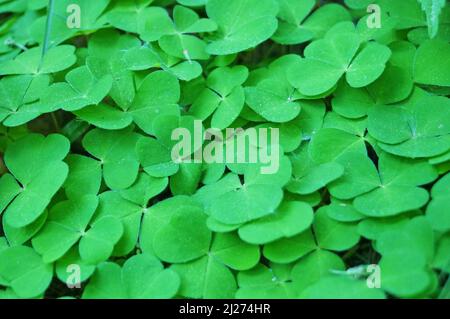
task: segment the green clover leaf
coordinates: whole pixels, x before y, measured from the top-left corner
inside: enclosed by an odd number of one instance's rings
[[[260,254],[258,246],[250,245],[241,241],[237,235],[229,233],[227,234],[217,234],[212,243],[210,248],[205,252],[205,256],[188,263],[178,264],[174,264],[171,268],[179,274],[181,279],[180,295],[193,298],[229,298],[233,297],[236,290],[236,282],[232,272],[229,268],[236,270],[246,270],[254,267],[259,262]]]
[[[161,8],[148,6],[154,1],[152,0],[148,0],[130,1],[128,0],[115,3],[114,7],[106,13],[105,18],[111,25],[118,29],[128,32],[141,34],[145,32],[150,23],[158,23],[161,30],[167,30],[167,26],[170,25],[170,19],[168,16],[166,11]]]
[[[197,145],[195,134],[196,134],[196,123],[194,118],[190,116],[184,116],[180,117],[167,115],[162,115],[157,117],[153,123],[153,130],[158,139],[146,137],[140,138],[136,146],[136,152],[141,164],[146,172],[150,175],[156,177],[162,177],[171,176],[177,173],[181,166],[186,167],[185,165],[198,164],[189,160],[190,156],[194,157],[194,153],[199,150],[203,139],[199,141],[199,145]],[[190,143],[189,141],[190,151],[183,150],[183,154],[177,154],[174,152],[177,148],[178,141],[172,139],[173,133],[177,129],[185,129],[190,132],[191,136],[195,136]],[[200,131],[203,132],[203,127],[199,126]]]
[[[278,14],[279,22],[278,28],[272,39],[278,43],[287,45],[298,44],[322,37],[329,28],[340,22],[350,20],[350,16],[347,10],[340,5],[336,4],[327,4],[322,6],[311,14],[316,4],[315,0],[300,1],[290,0],[279,0],[280,10]]]
[[[68,166],[61,161],[66,157],[70,147],[70,143],[65,137],[55,134],[47,137],[37,134],[30,134],[17,141],[8,148],[5,154],[5,163],[11,173],[20,185],[20,189],[11,180],[8,184],[7,188],[11,193],[15,192],[14,199],[5,210],[4,221],[15,228],[27,226],[37,219],[43,212],[55,194],[63,184],[68,174]]]
[[[57,278],[63,282],[68,283],[74,285],[80,284],[84,282],[91,277],[94,272],[96,268],[96,264],[89,264],[80,258],[79,250],[77,246],[73,246],[64,256],[58,259],[55,263],[55,271]],[[80,268],[80,278],[74,278],[69,270],[71,270],[71,265],[78,265]]]
[[[450,94],[449,5],[443,0],[99,0],[0,0],[0,298],[122,299],[175,298],[193,299],[222,298],[304,299],[315,298],[433,299],[449,297],[450,247]]]
[[[124,227],[122,236],[114,248],[113,256],[123,256],[129,254],[136,246],[142,227],[141,225],[145,220],[150,205],[148,204],[151,199],[161,193],[167,186],[168,182],[167,178],[155,178],[150,176],[145,173],[140,173],[136,183],[127,189],[118,191],[107,191],[99,195],[99,204],[96,219],[107,217],[114,217],[120,219]]]
[[[170,148],[159,141],[153,138],[142,137],[138,142],[136,146],[136,152],[140,162],[143,167],[145,172],[151,176],[158,177],[164,177],[171,176],[177,173],[179,169],[179,163],[175,163],[172,158],[171,153],[171,148]]]
[[[223,188],[220,192],[213,195],[213,198],[206,199],[207,211],[210,211],[212,217],[225,224],[237,224],[246,222],[260,218],[274,213],[276,209],[281,202],[283,194],[280,186],[273,183],[275,181],[270,178],[261,181],[248,179],[243,185],[239,180],[239,176],[231,173],[223,178],[227,188]],[[212,186],[206,185],[198,191],[206,193],[210,191]],[[252,200],[255,196],[259,198],[258,202]]]
[[[364,215],[357,211],[351,202],[337,199],[331,196],[331,201],[330,205],[326,206],[327,215],[334,220],[341,222],[352,222],[359,221],[363,219],[366,220]],[[358,226],[359,227],[361,223],[359,223]]]
[[[426,21],[425,16],[421,9],[419,1],[415,0],[407,0],[399,2],[395,2],[387,0],[378,0],[381,10],[385,12],[394,19],[396,24],[396,28],[401,30],[421,26],[426,26]]]
[[[252,0],[247,0],[243,1],[237,0],[232,0],[225,2],[218,0],[210,0],[206,5],[206,10],[208,17],[217,23],[218,29],[212,42],[207,45],[206,50],[208,53],[216,55],[223,55],[235,53],[251,48],[270,38],[277,29],[277,22],[276,15],[278,11],[277,3],[273,0],[264,0],[260,1]]]
[[[358,10],[366,9],[368,5],[372,4],[372,0],[344,0],[345,4],[349,7],[353,9]]]
[[[279,123],[287,122],[295,118],[300,112],[301,108],[300,104],[295,100],[299,99],[295,95],[295,90],[288,82],[280,82],[279,79],[268,79],[258,83],[256,87],[247,87],[245,91],[246,95],[246,101],[250,107],[254,111],[265,119],[272,122],[281,122]]]
[[[436,268],[442,270],[446,272],[449,272],[450,266],[450,260],[448,256],[448,252],[450,251],[450,237],[447,233],[447,235],[442,236],[439,240],[437,244],[436,251],[433,261],[433,268]]]
[[[430,157],[440,155],[448,151],[450,147],[450,124],[448,115],[449,110],[448,106],[449,102],[448,98],[435,96],[423,95],[426,93],[417,93],[406,103],[400,107],[392,107],[388,106],[376,108],[369,112],[368,125],[368,130],[371,135],[380,142],[377,144],[385,151],[395,155],[413,158]],[[393,120],[397,121],[395,126],[389,124]]]
[[[96,196],[88,195],[80,198],[75,201],[67,201],[61,202],[54,206],[50,212],[48,219],[43,227],[36,237],[32,240],[33,246],[37,252],[41,253],[45,262],[52,262],[58,260],[65,254],[79,241],[79,253],[82,260],[88,264],[96,264],[109,258],[113,250],[115,243],[119,240],[122,235],[122,225],[117,218],[107,217],[98,220],[87,230],[98,204],[98,200]]]
[[[171,177],[170,182],[170,188],[173,195],[193,195],[196,191],[201,180],[202,176],[202,163],[181,163],[178,172]]]
[[[21,187],[20,186],[14,177],[10,174],[4,174],[0,179],[0,189],[3,196],[0,200],[0,209],[2,213],[5,209],[21,191]]]
[[[17,75],[24,74],[35,75],[40,75],[58,72],[66,69],[73,65],[76,61],[75,51],[75,47],[68,45],[63,45],[51,48],[41,60],[41,48],[37,47],[26,51],[17,56],[15,59],[0,64],[0,75]]]
[[[422,207],[429,199],[428,193],[424,189],[417,186],[426,184],[436,179],[437,174],[434,168],[426,162],[418,160],[410,160],[391,156],[385,153],[381,154],[379,161],[379,174],[371,161],[359,154],[350,153],[340,159],[345,167],[345,172],[343,178],[335,182],[330,188],[332,195],[341,199],[350,199],[355,197],[354,204],[355,208],[361,213],[368,216],[379,217],[392,216]]]
[[[13,76],[5,77],[0,80],[0,98],[2,102],[0,102],[0,119],[3,123],[3,125],[10,127],[16,127],[32,120],[39,116],[45,111],[52,111],[52,108],[42,104],[38,101],[40,92],[41,91],[47,88],[49,80],[46,75],[35,76],[27,75],[21,75],[17,76]]]
[[[2,261],[0,264],[0,277],[6,281],[6,286],[11,287],[14,293],[23,298],[31,298],[41,296],[50,284],[53,272],[53,265],[43,262],[41,257],[31,248],[26,246],[15,246],[0,251],[0,256]]]
[[[56,83],[50,86],[42,98],[41,103],[53,109],[57,109],[61,108],[68,111],[75,111],[91,105],[97,105],[104,99],[111,89],[112,83],[112,78],[108,74],[100,79],[96,79],[87,65],[71,70],[66,76],[66,82]]]
[[[298,149],[290,154],[291,161],[293,165],[293,177],[286,187],[287,190],[293,193],[304,195],[310,194],[324,187],[344,174],[344,170],[343,166],[335,162],[331,162],[317,165],[313,162],[309,153],[309,145],[304,144]]]
[[[101,299],[105,298],[110,299],[122,298],[141,299],[164,299],[174,297],[179,288],[180,280],[177,274],[172,270],[164,268],[160,261],[150,255],[143,254],[133,256],[126,261],[122,267],[115,263],[107,262],[100,264],[97,268],[84,292],[82,297],[88,299]],[[144,286],[141,282],[145,282]]]
[[[94,30],[102,27],[105,22],[102,18],[103,13],[109,4],[111,0],[88,1],[90,0],[78,0],[75,4],[70,0],[58,0],[60,1],[55,1],[52,13],[52,28],[48,31],[49,35],[48,42],[49,46],[55,46],[75,36],[80,33],[87,33],[91,30]],[[46,16],[42,16],[35,20],[31,26],[30,31],[33,38],[40,43],[45,38]],[[76,18],[72,15],[77,12],[73,8],[73,4],[77,5],[82,16],[79,20],[80,24],[79,27],[69,27],[73,24],[76,25]],[[42,5],[44,8],[46,4]]]
[[[5,238],[7,239],[9,244],[11,247],[16,246],[22,245],[29,241],[29,240],[35,236],[45,223],[48,217],[47,210],[43,214],[38,217],[35,221],[28,225],[24,227],[17,228],[15,227],[11,227],[8,223],[4,222],[3,225],[3,230],[5,234]]]
[[[65,159],[69,167],[69,174],[63,186],[67,197],[70,199],[74,199],[88,195],[97,195],[100,189],[102,178],[102,174],[101,163],[91,158],[75,154],[71,154]]]
[[[291,298],[295,298],[296,294],[294,286],[290,280],[289,276],[287,276],[285,267],[275,264],[271,265],[271,268],[261,264],[257,264],[259,265],[250,270],[238,273],[237,277],[239,288],[236,294],[236,298],[240,299],[263,298],[280,299]]]
[[[124,58],[127,51],[139,46],[140,42],[138,39],[129,35],[121,35],[117,32],[112,30],[105,30],[94,34],[89,42],[88,51],[88,56],[86,60],[86,64],[96,78],[100,79],[106,76],[111,76],[113,80],[111,91],[110,93],[111,97],[119,107],[125,110],[129,107],[135,96],[135,86],[133,74],[128,68]]]
[[[283,238],[267,244],[263,248],[263,254],[266,258],[272,262],[276,263],[285,264],[291,263],[299,259],[313,251],[317,248],[316,244],[315,239],[310,229],[308,229],[297,235],[290,237]]]
[[[346,80],[351,87],[357,88],[364,87],[374,82],[383,73],[385,66],[391,55],[391,50],[387,47],[374,42],[369,42],[360,49],[361,45],[359,35],[352,29],[344,28],[345,23],[336,26],[329,31],[324,39],[317,40],[310,44],[305,50],[305,58],[301,60],[290,70],[288,75],[290,81],[293,86],[299,89],[300,93],[310,96],[319,95],[332,89],[337,83],[340,78],[345,74]]]
[[[375,240],[379,238],[384,232],[392,230],[399,231],[411,218],[407,215],[400,215],[396,216],[376,218],[367,218],[362,220],[358,225],[358,232],[362,236],[371,240]]]
[[[385,257],[379,262],[384,275],[383,288],[392,294],[405,297],[411,297],[421,293],[430,286],[431,282],[430,274],[426,270],[426,262],[422,256],[409,253],[405,255],[404,254],[392,255],[386,258]],[[400,269],[402,269],[402,276],[397,275]],[[407,266],[402,266],[405,262]]]
[[[89,264],[97,264],[109,258],[113,252],[114,246],[120,239],[123,233],[123,226],[118,218],[106,217],[96,220],[92,226],[82,237],[79,244],[79,251],[81,258]]]
[[[210,57],[206,52],[206,43],[200,39],[190,34],[195,33],[211,32],[216,30],[217,26],[215,22],[211,20],[202,18],[201,20],[196,12],[183,6],[175,6],[173,13],[173,29],[168,32],[161,37],[158,42],[163,51],[170,55],[182,59],[191,60],[206,60]]]
[[[177,0],[177,2],[183,5],[196,7],[205,5],[208,1],[209,0]]]
[[[196,61],[179,59],[167,54],[155,45],[150,43],[140,47],[135,47],[125,53],[124,60],[129,70],[145,70],[153,68],[159,68],[171,74],[177,78],[184,81],[190,81],[199,77],[202,73],[202,66]]]
[[[434,253],[434,235],[431,226],[424,216],[420,216],[410,220],[410,221],[404,225],[401,232],[391,231],[385,231],[377,241],[377,248],[383,256],[380,262],[381,272],[384,274],[382,288],[392,294],[403,297],[409,297],[418,296],[426,292],[432,284],[434,274],[430,271],[428,263],[432,261]],[[403,269],[400,276],[399,268]]]
[[[4,153],[7,147],[16,140],[28,134],[28,129],[26,126],[22,125],[23,126],[14,127],[10,127],[12,128],[0,126],[0,152]]]
[[[314,231],[319,247],[323,249],[338,251],[343,251],[352,247],[358,243],[361,238],[357,232],[357,225],[348,223],[344,223],[333,220],[328,215],[326,209],[320,209],[315,213],[314,224]]]
[[[308,149],[309,155],[314,162],[318,164],[323,164],[332,162],[350,152],[360,153],[365,155],[367,153],[363,136],[354,133],[350,133],[337,128],[322,128],[313,136]]]
[[[157,72],[150,73],[142,82],[137,91],[136,96],[128,110],[133,117],[135,123],[144,131],[149,134],[154,134],[153,123],[158,116],[167,115],[180,115],[179,105],[177,104],[180,97],[180,89],[178,80],[172,75],[163,71],[155,71]]]
[[[326,250],[317,249],[299,260],[292,268],[291,276],[297,292],[301,292],[311,285],[320,281],[320,279],[330,276],[331,270],[345,270],[345,265],[342,259],[337,255]]]
[[[442,178],[434,185],[432,189],[431,194],[433,198],[429,204],[426,211],[426,216],[432,226],[434,230],[444,232],[448,231],[450,227],[448,215],[450,211],[449,209],[450,201],[450,186],[450,174],[447,174]]]
[[[208,77],[206,82],[207,88],[205,88],[191,106],[189,113],[199,119],[204,120],[212,115],[211,122],[211,126],[219,129],[223,129],[230,126],[238,117],[244,107],[245,97],[244,91],[241,85],[244,83],[248,76],[248,68],[241,66],[235,66],[232,68],[226,67],[218,68],[211,72]]]
[[[312,209],[308,204],[301,202],[283,202],[278,208],[274,214],[246,224],[239,228],[239,234],[240,238],[249,243],[254,244],[265,244],[284,237],[292,237],[304,231],[312,224],[313,218],[313,213]]]
[[[74,111],[74,114],[81,119],[99,128],[107,130],[119,130],[124,129],[130,125],[133,121],[132,114],[124,112],[118,108],[103,103],[99,103],[99,105],[88,106],[77,111]]]
[[[102,167],[103,175],[106,184],[112,189],[123,189],[132,185],[137,178],[139,167],[139,162],[134,150],[139,139],[140,135],[127,129],[120,131],[111,131],[95,129],[86,134],[83,140],[83,145],[88,152],[99,159]]]
[[[200,206],[194,202],[189,203],[179,206],[180,202],[187,199],[183,196],[179,196],[159,203],[149,209],[149,213],[145,217],[142,224],[141,245],[144,252],[148,252],[156,254],[161,260],[173,263],[180,263],[189,261],[198,258],[207,252],[211,239],[211,233],[206,224],[206,216]],[[183,240],[190,237],[189,241]]]
[[[37,252],[42,254],[45,262],[50,263],[60,258],[82,237],[95,210],[98,204],[98,199],[94,196],[87,196],[76,202],[69,201],[58,203],[49,214],[49,218],[41,232],[33,240],[33,246]]]
[[[413,71],[410,63],[404,63],[414,60],[416,50],[414,46],[410,47],[408,42],[395,42],[390,47],[392,51],[392,58],[387,64],[384,72],[375,82],[364,88],[353,88],[344,81],[340,81],[334,95],[332,102],[333,111],[337,112],[340,115],[349,118],[360,118],[366,116],[371,109],[379,106],[383,106],[403,101],[410,95],[413,89]]]
[[[429,85],[444,86],[450,86],[450,77],[444,70],[449,69],[449,63],[446,58],[450,52],[450,45],[444,41],[438,40],[429,40],[422,44],[418,49],[415,57],[414,66],[414,78],[417,83]]]

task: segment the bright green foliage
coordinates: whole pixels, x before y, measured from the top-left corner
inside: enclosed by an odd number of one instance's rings
[[[211,54],[218,55],[223,55],[241,52],[257,45],[271,37],[276,30],[278,24],[276,17],[278,7],[275,0],[250,0],[246,1],[232,0],[225,2],[218,0],[207,1],[206,8],[207,15],[218,24],[218,30],[212,38],[212,42],[207,46],[206,51]]]
[[[297,1],[293,0],[279,0],[280,9],[278,14],[279,22],[277,32],[273,35],[273,40],[281,44],[297,44],[306,42],[323,36],[325,32],[335,24],[342,21],[347,21],[351,19],[349,12],[342,6],[335,4],[327,4],[319,8],[310,15],[317,2],[316,0]]]
[[[37,117],[45,111],[43,106],[38,101],[40,92],[48,87],[48,77],[44,75],[35,77],[31,75],[21,75],[17,76],[13,76],[0,79],[0,96],[1,100],[0,109],[0,119],[6,127],[16,127],[25,123]],[[52,110],[49,106],[48,111]]]
[[[193,202],[192,203],[186,202],[189,198],[179,197],[175,197],[170,200],[165,201],[151,208],[144,218],[142,227],[141,240],[142,249],[153,253],[165,262],[178,263],[186,262],[197,258],[205,254],[208,250],[212,235],[210,230],[206,226],[206,216],[203,212],[200,206]],[[184,240],[188,238],[191,240]]]
[[[18,182],[11,181],[5,184],[5,191],[8,192],[9,203],[5,203],[4,222],[16,228],[26,226],[36,220],[44,211],[57,191],[62,185],[68,173],[68,166],[62,161],[66,156],[69,150],[69,141],[61,135],[54,134],[47,137],[36,134],[31,134],[22,138],[8,148],[5,154],[5,162],[6,166],[17,181]],[[19,182],[20,186],[16,183]]]
[[[305,195],[313,193],[335,180],[343,175],[344,171],[343,166],[336,162],[324,162],[323,164],[319,164],[311,158],[309,151],[311,149],[308,144],[304,144],[295,151],[291,153],[291,161],[293,165],[293,177],[289,184],[286,187],[290,192]]]
[[[147,6],[154,0],[142,0],[140,1],[124,1],[115,3],[114,7],[105,15],[108,22],[113,26],[118,29],[129,32],[142,34],[144,32],[150,27],[150,23],[156,23],[157,20],[160,25],[159,30],[166,30],[170,24],[170,19],[167,13],[159,7],[151,7]]]
[[[245,241],[254,244],[263,244],[285,237],[291,237],[306,230],[311,225],[313,217],[313,213],[310,206],[301,202],[288,202],[280,205],[278,209],[274,214],[264,218],[259,219],[253,222],[248,223],[239,229],[239,236]]]
[[[87,152],[99,159],[102,166],[104,181],[112,189],[122,189],[131,186],[136,179],[139,167],[137,156],[134,151],[140,135],[127,129],[120,131],[112,131],[97,129],[91,131],[85,135],[82,143]]]
[[[104,30],[93,35],[91,40],[88,45],[88,55],[86,60],[86,64],[92,72],[96,78],[102,78],[105,76],[111,76],[113,80],[112,88],[110,94],[111,97],[120,108],[125,110],[129,107],[135,96],[135,86],[132,72],[128,70],[128,67],[124,59],[124,55],[133,48],[139,47],[139,41],[133,37],[126,35],[121,35],[117,32],[112,30]]]
[[[197,165],[195,163],[181,162],[182,158],[191,156],[201,145],[203,139],[200,135],[200,144],[196,145],[195,139],[189,143],[191,151],[187,154],[182,154],[181,159],[177,153],[177,158],[172,158],[172,151],[177,144],[176,139],[172,139],[172,133],[175,129],[180,128],[186,129],[193,137],[195,133],[195,118],[191,116],[186,116],[178,117],[174,115],[164,115],[158,116],[154,123],[154,133],[157,139],[153,138],[143,137],[138,140],[135,151],[145,172],[154,177],[162,177],[171,176],[179,172],[178,177],[182,176],[188,165],[192,169],[191,164]],[[186,178],[190,178],[193,173],[190,169]],[[198,128],[203,131],[202,124]]]
[[[281,186],[285,185],[291,174],[291,168],[288,160],[284,157],[285,161],[280,164],[280,169],[275,175],[255,175],[254,167],[249,166],[244,175],[245,184],[241,183],[237,174],[231,173],[222,178],[217,184],[206,185],[198,191],[199,199],[206,207],[207,212],[213,217],[224,224],[238,224],[254,220],[274,213],[276,208],[281,202],[283,194]],[[257,197],[259,200],[252,200]]]
[[[200,19],[196,12],[183,6],[175,6],[173,13],[173,26],[170,31],[163,35],[158,42],[162,50],[171,56],[188,60],[195,59],[204,60],[209,58],[209,56],[205,51],[206,43],[194,36],[190,35],[190,33],[198,33],[215,31],[217,28],[216,24],[211,20],[207,19]]]
[[[429,287],[432,286],[435,274],[431,270],[429,265],[432,260],[435,253],[434,240],[434,235],[431,227],[424,217],[420,216],[412,219],[402,227],[401,231],[388,231],[384,232],[377,242],[377,248],[383,256],[380,263],[381,271],[385,273],[385,288],[387,292],[403,297],[409,297],[424,294]],[[400,268],[404,270],[400,273]]]
[[[399,107],[391,107],[387,106],[374,109],[370,113],[368,119],[368,130],[371,135],[380,142],[379,145],[384,151],[396,155],[411,158],[433,157],[447,152],[450,148],[450,102],[447,98],[443,97],[416,94],[408,102]],[[396,121],[395,126],[392,121]]]
[[[431,192],[432,200],[427,207],[426,216],[430,222],[433,229],[437,231],[441,231],[446,232],[450,230],[450,220],[449,216],[450,212],[450,174],[447,174],[434,185]]]
[[[330,270],[341,270],[345,269],[345,264],[339,256],[329,251],[318,249],[302,258],[296,263],[294,265],[291,273],[292,279],[298,291],[302,292],[305,288],[309,287],[313,284],[321,281],[321,279],[330,275]]]
[[[271,264],[269,268],[261,264],[260,264],[252,269],[238,274],[237,279],[240,287],[236,294],[236,298],[269,298],[273,299],[282,298],[296,298],[294,286],[290,281],[289,268],[275,264]]]
[[[450,77],[446,71],[450,67],[450,63],[446,57],[447,57],[450,51],[450,44],[439,40],[430,40],[423,43],[418,49],[417,54],[415,59],[414,72],[415,81],[421,84],[443,86],[449,86],[450,81]]]
[[[79,253],[82,260],[88,264],[96,264],[107,259],[111,254],[116,243],[122,237],[123,229],[122,223],[116,217],[108,216],[99,219],[92,223],[89,231],[87,228],[98,205],[98,198],[92,194],[72,201],[67,201],[59,203],[50,212],[46,223],[39,234],[32,241],[34,249],[41,253],[45,262],[52,262],[62,257],[73,245],[79,241]]]
[[[395,215],[422,207],[428,201],[429,195],[424,189],[417,187],[433,181],[437,176],[437,174],[432,166],[426,162],[417,160],[400,160],[396,157],[390,156],[385,153],[380,158],[378,165],[379,174],[372,162],[360,154],[354,153],[349,153],[337,160],[346,165],[346,173],[342,179],[338,180],[330,186],[330,191],[333,196],[342,199],[348,199],[355,198],[353,203],[358,211],[364,215],[376,217],[383,217]]]
[[[68,13],[75,13],[73,7],[68,7],[69,5],[74,4],[71,0],[60,0],[54,2],[54,8],[52,16],[52,23],[53,27],[49,31],[50,36],[47,42],[52,46],[56,45],[79,34],[100,28],[104,25],[104,19],[102,18],[102,14],[110,2],[110,0],[100,0],[96,1],[82,0],[78,0],[76,3],[84,14],[80,22],[79,28],[67,28],[67,20],[72,23],[77,21],[72,18],[67,19]],[[41,16],[34,19],[31,28],[32,37],[36,42],[43,43],[46,24],[46,16]],[[45,7],[47,1],[40,0],[42,7]]]
[[[314,227],[315,236],[319,247],[325,249],[336,251],[341,251],[346,250],[354,246],[359,241],[360,237],[356,230],[356,225],[348,223],[341,223],[330,218],[325,209],[321,209],[316,213]]]
[[[373,42],[369,42],[362,49],[359,35],[354,30],[352,24],[344,22],[335,26],[326,34],[324,38],[313,42],[304,51],[305,59],[299,61],[296,66],[289,71],[289,81],[303,94],[309,96],[314,96],[322,94],[333,88],[341,77],[345,74],[346,80],[351,87],[357,88],[364,87],[372,83],[383,73],[385,66],[391,55],[390,49],[383,45]]]
[[[121,256],[129,254],[135,247],[137,243],[141,229],[141,223],[145,223],[147,216],[149,202],[152,198],[164,191],[168,183],[167,178],[155,178],[150,176],[145,173],[141,173],[133,186],[127,189],[118,192],[112,191],[107,191],[99,195],[99,206],[97,212],[97,218],[101,218],[109,216],[119,218],[124,226],[124,233],[115,247],[114,254]]]
[[[55,0],[50,8],[48,0],[0,0],[0,298],[130,298],[135,299],[198,298],[337,298],[411,298],[430,299],[448,296],[450,262],[450,6],[443,0]]]
[[[76,58],[74,54],[75,50],[75,47],[68,45],[63,45],[50,49],[41,61],[41,48],[37,47],[26,51],[17,56],[14,60],[4,62],[0,67],[0,75],[16,75],[25,74],[36,75],[54,73],[67,69],[76,62]]]
[[[352,9],[356,9],[361,10],[367,8],[367,6],[374,2],[371,0],[344,0],[344,2],[348,7]]]
[[[4,282],[4,286],[10,287],[18,297],[27,298],[37,297],[43,294],[49,285],[52,278],[53,266],[43,262],[41,257],[32,248],[25,246],[8,247],[0,251],[0,255],[2,262],[0,266],[0,277]]]
[[[196,298],[229,298],[233,297],[236,291],[236,282],[233,274],[230,269],[237,270],[246,270],[255,266],[258,262],[260,258],[260,254],[258,246],[246,244],[235,235],[230,234],[217,234],[213,241],[209,250],[205,251],[204,256],[189,263],[175,264],[171,267],[181,276],[181,285],[180,294],[185,297]]]
[[[74,199],[88,195],[97,195],[101,186],[102,176],[101,163],[92,158],[75,154],[71,154],[66,158],[66,162],[69,166],[69,173],[63,187],[65,191],[66,195],[69,199]]]
[[[137,89],[136,95],[129,109],[129,111],[132,115],[135,122],[142,130],[148,134],[153,134],[154,132],[153,123],[156,117],[162,115],[179,115],[180,113],[177,103],[179,99],[180,93],[179,83],[175,77],[165,72],[155,72],[148,75]]]
[[[109,262],[101,263],[92,278],[83,295],[84,298],[149,298],[172,298],[176,293],[180,284],[179,276],[173,271],[169,269],[165,269],[159,260],[152,256],[143,254],[132,257],[125,262],[122,268],[117,264]]]
[[[96,79],[95,77],[87,66],[83,66],[67,73],[66,78],[67,84],[66,82],[56,83],[49,87],[47,92],[42,98],[42,103],[54,109],[61,108],[68,111],[74,111],[90,105],[98,105],[109,92],[112,85],[112,78],[108,75],[100,79]]]
[[[301,107],[299,103],[295,101],[297,99],[293,95],[295,89],[286,81],[281,81],[277,78],[272,79],[267,79],[258,83],[256,87],[250,87],[246,88],[246,97],[248,105],[257,113],[266,120],[274,122],[281,122],[279,123],[287,122],[295,118],[300,113]]]
[[[300,298],[315,299],[321,298],[332,299],[383,299],[384,295],[382,291],[368,288],[364,281],[360,281],[345,277],[338,277],[326,276],[321,280],[307,288],[304,292],[301,293]]]
[[[190,109],[190,114],[201,120],[205,120],[214,113],[211,119],[211,125],[216,128],[223,129],[230,126],[234,122],[241,112],[244,106],[245,98],[244,91],[241,85],[245,82],[248,77],[248,69],[243,66],[236,66],[232,68],[226,67],[215,69],[208,77],[206,83],[207,87],[203,90],[195,101]]]

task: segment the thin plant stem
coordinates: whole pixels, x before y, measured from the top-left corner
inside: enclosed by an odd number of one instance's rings
[[[46,22],[44,39],[42,47],[41,64],[49,48],[50,43],[50,39],[52,26],[53,18],[54,4],[54,0],[49,0],[48,5],[47,14],[47,18]],[[51,112],[51,117],[53,121],[56,130],[59,131],[60,129],[59,124],[54,112]]]
[[[47,13],[47,18],[46,23],[44,40],[42,48],[42,53],[41,60],[42,60],[49,48],[51,32],[53,19],[54,4],[54,0],[49,0],[48,8]]]
[[[54,112],[49,113],[51,114],[51,117],[55,128],[58,132],[60,131],[60,127],[58,121]]]
[[[26,46],[14,41],[14,39],[7,39],[5,42],[5,44],[11,47],[14,47],[19,49],[23,51],[27,51],[29,49]]]

